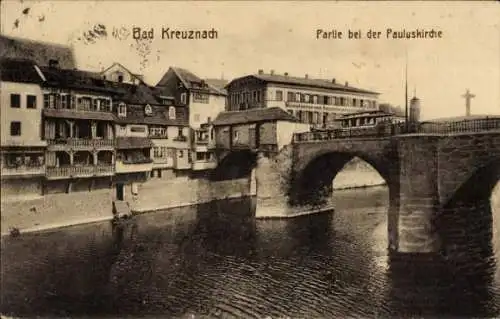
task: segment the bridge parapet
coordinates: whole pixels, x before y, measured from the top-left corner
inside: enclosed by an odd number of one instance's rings
[[[437,134],[445,135],[461,133],[469,133],[491,131],[500,131],[500,117],[488,117],[477,119],[466,119],[458,121],[434,122],[423,122],[412,124],[407,127],[405,123],[381,123],[375,126],[344,129],[321,130],[301,133],[295,133],[293,137],[293,143],[299,143],[340,139],[375,137],[387,137],[408,134]]]

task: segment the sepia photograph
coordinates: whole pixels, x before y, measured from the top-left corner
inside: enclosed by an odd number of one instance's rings
[[[462,1],[287,1],[5,0],[0,2],[0,170],[1,261],[0,318],[500,318],[500,2]]]

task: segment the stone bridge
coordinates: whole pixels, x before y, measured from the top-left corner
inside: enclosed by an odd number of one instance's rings
[[[444,211],[453,210],[455,204],[458,200],[473,205],[477,202],[490,197],[494,186],[500,179],[500,121],[496,121],[494,125],[475,131],[418,132],[410,134],[394,134],[394,130],[386,136],[361,136],[349,138],[323,137],[315,138],[313,133],[301,133],[302,137],[273,156],[258,156],[255,174],[257,182],[257,197],[256,214],[258,218],[281,217],[289,217],[328,208],[327,198],[331,196],[333,179],[346,163],[356,156],[371,164],[388,183],[390,204],[388,222],[389,244],[391,250],[399,252],[435,252],[440,249],[439,218]]]

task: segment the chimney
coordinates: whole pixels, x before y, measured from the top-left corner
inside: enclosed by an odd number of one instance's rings
[[[270,70],[270,74],[273,75],[274,75],[274,70]]]
[[[331,81],[331,83],[335,84],[336,83],[336,79],[334,77]]]
[[[345,85],[346,87],[350,85],[349,84],[346,80]]]
[[[288,72],[285,72],[284,75],[286,77],[289,75]]]
[[[309,78],[307,73],[306,75],[305,73],[305,79],[308,79]]]
[[[264,72],[261,68],[260,70],[259,68],[258,73],[260,75],[264,74]]]
[[[56,59],[50,59],[49,62],[49,67],[53,68],[57,68],[59,64],[59,61]]]

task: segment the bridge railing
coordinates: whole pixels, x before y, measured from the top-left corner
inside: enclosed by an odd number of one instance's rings
[[[489,118],[444,122],[425,122],[410,124],[407,127],[405,123],[382,123],[378,125],[364,128],[336,129],[299,133],[295,133],[293,137],[293,142],[300,142],[330,140],[337,139],[363,137],[385,137],[403,134],[416,133],[441,134],[475,132],[493,130],[500,130],[500,116],[493,118]]]

